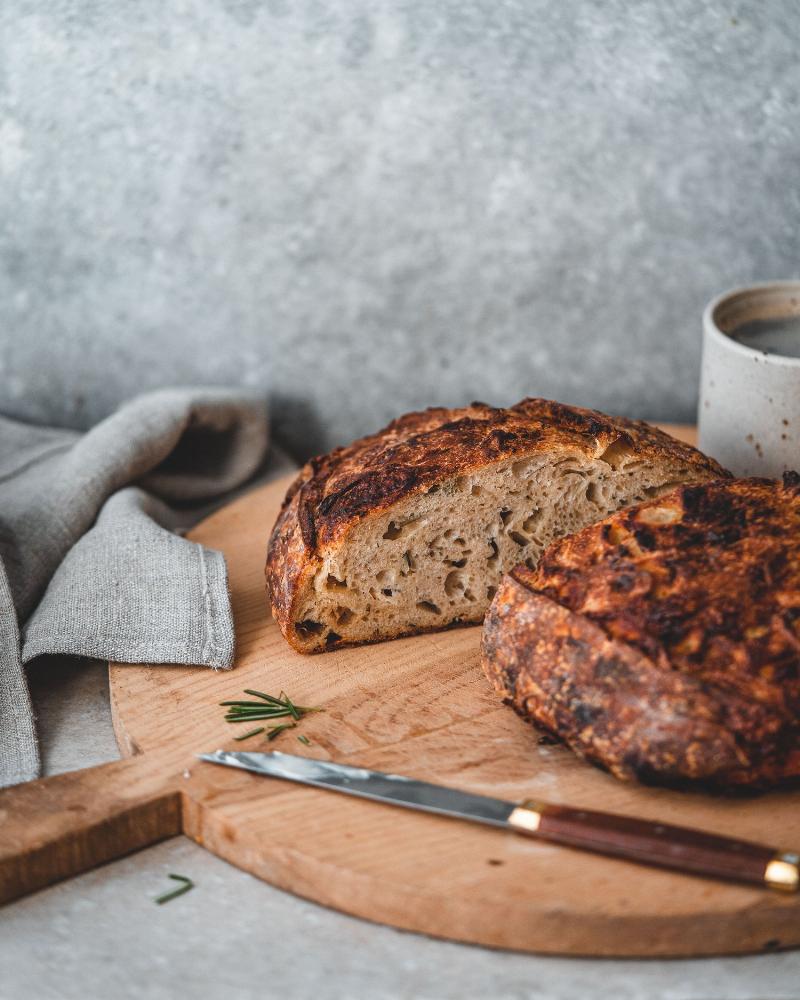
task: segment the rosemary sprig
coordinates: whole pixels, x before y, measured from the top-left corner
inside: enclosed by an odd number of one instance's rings
[[[169,874],[167,877],[183,884],[174,889],[166,892],[155,898],[154,902],[160,905],[172,900],[194,888],[194,883],[190,878],[177,874]]]
[[[244,693],[252,696],[255,700],[231,699],[218,703],[226,708],[225,721],[234,724],[277,720],[283,718],[291,718],[293,722],[267,728],[267,738],[270,742],[287,729],[295,728],[297,724],[307,713],[325,711],[321,707],[296,705],[282,689],[278,697],[253,689],[244,689]],[[265,732],[264,725],[251,729],[243,735],[235,737],[235,741],[241,741]],[[310,745],[304,736],[300,741]]]
[[[233,738],[237,741],[241,741],[264,732],[264,727],[257,727],[244,734]]]
[[[224,719],[230,722],[259,721],[263,719],[275,719],[283,717],[291,717],[294,721],[298,721],[307,714],[324,710],[315,706],[304,706],[296,705],[283,690],[278,698],[249,689],[244,692],[258,697],[258,701],[237,699],[224,701],[219,704],[228,710]]]

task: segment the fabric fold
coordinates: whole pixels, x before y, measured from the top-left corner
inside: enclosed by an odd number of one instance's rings
[[[39,760],[35,731],[22,664],[39,655],[65,654],[133,662],[196,664],[225,669],[234,663],[234,634],[224,557],[174,533],[192,522],[200,504],[221,497],[250,478],[264,459],[268,442],[266,404],[253,394],[228,388],[165,389],[135,398],[85,434],[66,429],[33,427],[0,416],[0,786],[38,776]]]
[[[113,495],[103,507],[94,526],[68,551],[25,627],[22,654],[23,663],[43,654],[77,655],[123,662],[194,663],[224,669],[232,667],[234,654],[233,624],[228,608],[227,568],[222,554],[175,535],[166,528],[175,518],[164,503],[136,488],[127,488]]]

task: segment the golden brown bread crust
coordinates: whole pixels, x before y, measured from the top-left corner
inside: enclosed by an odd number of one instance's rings
[[[790,472],[783,483],[754,479],[686,485],[660,498],[619,512],[548,547],[535,573],[521,566],[505,577],[486,618],[482,648],[483,668],[500,693],[522,716],[548,729],[580,754],[618,776],[668,784],[697,782],[716,787],[766,787],[800,777],[800,477]]]
[[[500,460],[562,448],[594,458],[619,441],[653,461],[662,456],[697,471],[697,478],[727,474],[716,462],[644,422],[612,417],[542,399],[526,399],[510,409],[497,409],[479,402],[462,409],[433,408],[398,418],[381,431],[308,462],[290,488],[270,538],[266,568],[267,585],[274,616],[287,640],[298,648],[292,627],[294,600],[321,563],[320,554],[350,530],[357,521],[381,512],[412,493],[421,493],[443,479]]]

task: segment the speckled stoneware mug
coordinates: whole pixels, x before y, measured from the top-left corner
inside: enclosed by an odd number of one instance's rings
[[[700,448],[738,476],[780,477],[787,470],[800,470],[800,281],[785,281],[759,285],[727,292],[712,301],[703,313],[703,342],[698,419],[698,443]]]

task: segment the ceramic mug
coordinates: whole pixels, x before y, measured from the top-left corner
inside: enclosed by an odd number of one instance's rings
[[[800,471],[800,281],[786,281],[753,286],[727,292],[712,301],[703,313],[703,342],[698,419],[698,446],[738,476],[759,476],[777,478],[790,469]]]

